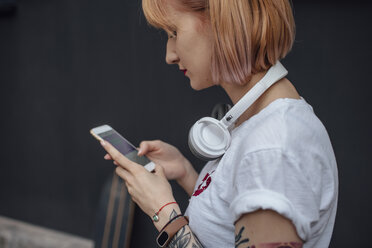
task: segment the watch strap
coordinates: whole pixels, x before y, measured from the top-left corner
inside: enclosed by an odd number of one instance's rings
[[[172,222],[166,225],[164,229],[160,232],[156,240],[159,247],[166,247],[172,239],[175,234],[183,227],[189,223],[188,220],[188,218],[184,216],[178,218]]]

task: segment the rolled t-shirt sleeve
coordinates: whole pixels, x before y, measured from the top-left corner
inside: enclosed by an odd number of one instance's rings
[[[306,161],[297,161],[292,157],[284,152],[280,149],[267,149],[246,154],[240,162],[234,165],[234,170],[232,190],[232,200],[230,205],[230,209],[236,222],[244,214],[253,212],[260,209],[277,211],[276,212],[292,221],[300,238],[305,241],[308,240],[311,230],[311,224],[319,219],[319,210],[320,198],[313,189],[312,184],[311,175],[306,175],[302,168],[306,163]],[[305,166],[313,166],[309,164]],[[315,171],[317,166],[314,166]]]

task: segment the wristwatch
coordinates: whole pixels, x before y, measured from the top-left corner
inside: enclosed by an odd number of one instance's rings
[[[178,218],[172,222],[166,225],[163,229],[159,234],[156,240],[159,247],[166,247],[172,239],[175,234],[183,227],[189,223],[188,220],[188,218],[184,216]]]

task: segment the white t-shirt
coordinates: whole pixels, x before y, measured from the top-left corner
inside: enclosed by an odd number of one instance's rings
[[[273,210],[292,221],[300,238],[305,241],[304,248],[325,248],[329,246],[335,220],[338,192],[338,177],[336,161],[329,137],[322,123],[315,115],[311,106],[303,99],[277,99],[265,108],[233,130],[231,146],[222,158],[207,163],[200,174],[188,207],[185,214],[189,217],[191,229],[205,247],[213,247],[224,248],[235,247],[235,229],[234,224],[243,214],[248,213],[261,209],[268,209]]]

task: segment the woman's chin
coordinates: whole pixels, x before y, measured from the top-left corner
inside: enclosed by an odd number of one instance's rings
[[[207,83],[203,83],[197,82],[190,80],[190,84],[191,88],[197,91],[199,91],[210,87],[214,85],[213,84]]]
[[[195,85],[191,84],[191,88],[196,91],[199,91],[203,89],[204,88],[202,88],[197,85]]]

